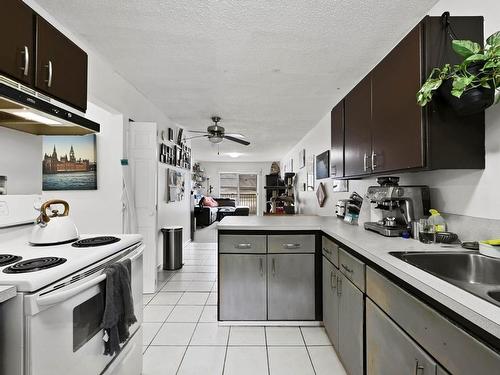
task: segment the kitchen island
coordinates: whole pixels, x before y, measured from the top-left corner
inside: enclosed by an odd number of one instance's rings
[[[398,326],[403,327],[405,339],[417,348],[422,347],[434,357],[437,368],[442,365],[448,372],[461,374],[473,369],[476,374],[487,374],[492,367],[500,368],[500,311],[499,307],[401,260],[393,256],[390,252],[413,251],[464,251],[460,246],[425,244],[411,239],[389,238],[365,230],[360,226],[349,225],[334,217],[305,216],[298,215],[277,217],[226,217],[218,224],[219,246],[219,313],[225,309],[225,285],[227,268],[232,265],[224,263],[224,243],[226,236],[238,236],[237,246],[245,248],[236,251],[256,249],[255,267],[261,278],[261,291],[266,283],[268,292],[276,272],[275,248],[271,246],[277,237],[282,248],[302,247],[280,256],[292,255],[296,251],[309,250],[315,255],[314,296],[323,295],[319,302],[315,300],[315,319],[323,322],[331,339],[347,369],[352,374],[363,373],[364,368],[381,370],[378,365],[387,358],[369,357],[370,348],[379,332],[373,328],[381,316],[388,318],[390,329],[399,330]],[[305,245],[294,239],[305,235],[315,236],[315,246]],[[261,311],[261,319],[225,319],[219,315],[219,320],[263,320],[263,325],[275,319]],[[297,282],[311,267],[310,263],[306,263],[298,272],[301,277],[292,280],[291,289],[297,286]],[[427,318],[415,326],[405,320],[413,314],[417,314],[413,320]],[[424,363],[423,367],[429,366],[428,359],[424,354],[418,363]],[[322,267],[318,267],[318,250],[323,256]],[[416,354],[411,353],[409,362],[414,367]],[[383,343],[375,342],[381,349],[380,356],[384,354]],[[349,334],[355,337],[350,342],[344,336]],[[260,247],[254,243],[256,236],[260,239]],[[361,357],[352,352],[358,349],[362,352]],[[349,327],[349,332],[342,333],[343,327]],[[391,337],[385,330],[382,336]],[[366,346],[366,359],[362,353]],[[343,320],[342,313],[349,316]],[[265,302],[262,295],[261,307]],[[254,283],[250,290],[256,289]]]

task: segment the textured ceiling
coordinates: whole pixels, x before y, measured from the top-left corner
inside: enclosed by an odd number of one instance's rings
[[[115,69],[176,122],[190,129],[203,130],[210,124],[210,117],[216,113],[223,118],[222,125],[230,132],[244,133],[253,144],[248,147],[223,142],[220,152],[243,152],[247,154],[235,160],[277,160],[304,136],[356,82],[370,70],[427,12],[438,0],[284,0],[280,1],[264,0],[177,0],[37,0],[39,4],[70,30],[84,39],[112,63]],[[217,148],[209,145],[207,141],[193,141],[199,160],[223,160],[229,157],[217,156]]]

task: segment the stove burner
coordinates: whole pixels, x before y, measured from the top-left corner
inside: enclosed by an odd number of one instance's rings
[[[19,261],[22,260],[22,257],[9,254],[0,254],[0,267],[8,265]]]
[[[72,244],[73,247],[77,247],[81,248],[86,247],[93,247],[106,245],[114,243],[120,241],[120,238],[115,237],[111,236],[99,236],[101,237],[96,237],[84,239],[77,241]]]
[[[4,273],[22,273],[33,272],[42,270],[54,267],[62,264],[66,262],[66,258],[50,257],[45,257],[43,258],[38,258],[30,259],[23,261],[17,263],[3,270]]]

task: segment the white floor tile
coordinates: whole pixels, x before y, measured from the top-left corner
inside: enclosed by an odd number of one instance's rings
[[[176,291],[183,292],[187,290],[187,286],[189,285],[190,281],[168,281],[162,289],[162,291]]]
[[[267,355],[265,347],[229,347],[227,351],[224,369],[224,375],[267,375],[268,373]]]
[[[218,271],[217,270],[215,266],[191,266],[187,265],[189,266],[185,266],[179,271],[182,272],[198,272],[215,273]]]
[[[142,328],[143,326],[143,345],[149,345],[159,330],[162,325],[162,323],[143,323]]]
[[[218,321],[217,316],[217,306],[205,306],[202,313],[200,320],[200,322],[216,322]]]
[[[183,294],[182,292],[160,292],[156,294],[156,295],[151,301],[149,304],[154,305],[175,305],[179,300]]]
[[[175,306],[165,305],[150,305],[144,307],[143,322],[164,322]]]
[[[186,350],[186,346],[150,346],[143,357],[143,370],[142,375],[175,375],[178,369]]]
[[[218,301],[218,297],[216,292],[210,292],[210,294],[206,303],[208,305],[217,305]]]
[[[314,375],[314,370],[305,347],[268,347],[270,375]]]
[[[192,266],[201,265],[205,265],[203,264],[204,260],[202,259],[184,259],[184,266],[189,266],[194,265]]]
[[[153,293],[149,294],[143,294],[143,305],[147,305],[153,298],[156,295]]]
[[[192,306],[176,305],[166,321],[168,322],[198,322],[198,321],[203,310],[203,306]]]
[[[151,345],[188,345],[192,335],[196,326],[196,323],[167,323],[169,322],[163,324],[157,335],[153,341]]]
[[[227,344],[229,333],[229,327],[221,327],[216,323],[199,323],[196,328],[195,332],[191,341],[191,345],[195,345],[202,346],[206,345],[209,346],[226,346]]]
[[[200,346],[190,346],[187,350],[178,372],[179,375],[221,375],[223,371],[224,362],[226,347]]]
[[[307,346],[325,345],[328,346],[332,345],[324,327],[301,327],[302,335],[303,333],[304,340]]]
[[[297,327],[266,327],[266,331],[267,343],[268,346],[298,346],[305,345],[299,328]]]
[[[229,341],[229,346],[266,346],[265,331],[264,327],[231,327]]]
[[[185,290],[187,291],[200,292],[209,292],[211,291],[214,284],[214,282],[208,281],[193,281],[189,282]]]
[[[205,305],[206,302],[209,296],[209,292],[186,292],[181,298],[178,302],[179,305]]]
[[[216,279],[216,273],[191,272],[186,272],[182,273],[178,273],[171,278],[170,281],[215,281]]]
[[[316,346],[312,347],[307,347],[315,370],[317,375],[347,375],[333,347],[331,346]]]

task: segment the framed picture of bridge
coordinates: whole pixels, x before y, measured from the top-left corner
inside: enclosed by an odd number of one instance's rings
[[[89,135],[85,136],[43,136],[42,165],[42,190],[46,191],[77,190],[97,190],[97,164],[96,141],[96,135]]]

